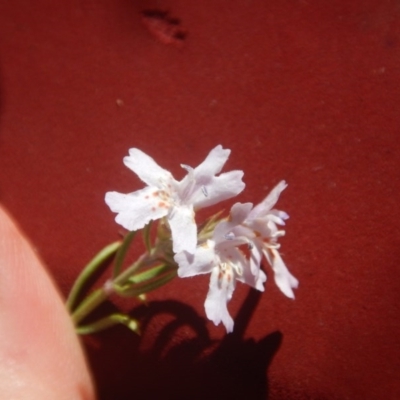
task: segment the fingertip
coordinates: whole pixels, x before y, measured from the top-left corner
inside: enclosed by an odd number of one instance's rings
[[[95,398],[93,387],[82,349],[75,333],[73,325],[58,291],[32,247],[5,210],[0,205],[0,391],[2,398],[35,399],[69,399],[91,400]]]

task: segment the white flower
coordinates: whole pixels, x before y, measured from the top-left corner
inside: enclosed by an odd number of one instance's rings
[[[247,240],[238,239],[229,235],[235,226],[241,223],[248,214],[252,206],[252,203],[242,204],[238,203],[232,207],[230,220],[221,222],[215,228],[212,239],[203,244],[198,246],[194,254],[190,254],[186,252],[182,252],[175,255],[175,261],[179,264],[178,275],[181,277],[188,277],[203,274],[211,273],[209,289],[205,302],[205,309],[207,317],[217,325],[221,322],[225,325],[227,332],[232,332],[234,323],[227,309],[227,302],[231,299],[235,286],[237,280],[245,283],[261,291],[264,290],[263,283],[266,279],[264,272],[259,269],[256,274],[251,273],[249,262],[238,247],[246,243]]]
[[[242,181],[243,171],[232,171],[216,176],[221,170],[229,156],[230,150],[224,149],[219,145],[213,149],[202,163],[194,169],[186,165],[181,165],[189,173],[180,181],[175,180],[170,172],[162,168],[150,157],[137,148],[129,149],[129,156],[124,158],[125,165],[138,175],[141,180],[148,185],[143,189],[127,194],[123,194],[116,192],[106,192],[105,200],[112,211],[118,213],[115,221],[130,231],[141,229],[151,220],[155,220],[166,216],[169,223],[172,235],[174,252],[188,251],[190,253],[194,253],[197,243],[197,229],[194,217],[194,210],[215,204],[238,194],[244,189],[245,185]]]
[[[286,181],[281,181],[267,196],[263,201],[252,209],[244,219],[242,223],[234,228],[231,233],[237,237],[248,238],[250,249],[250,262],[252,274],[259,270],[262,257],[264,255],[274,271],[274,278],[277,285],[282,292],[288,297],[294,299],[294,294],[292,289],[297,288],[299,283],[297,279],[289,272],[278,251],[280,246],[277,241],[279,237],[284,235],[285,231],[279,229],[277,225],[285,225],[285,220],[290,218],[285,212],[273,209],[281,193],[287,186]]]

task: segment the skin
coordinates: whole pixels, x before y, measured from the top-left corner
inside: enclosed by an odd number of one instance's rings
[[[26,399],[37,400],[91,400],[95,399],[93,386],[81,347],[62,299],[54,284],[29,243],[6,212],[0,206],[0,388],[1,398],[19,400]]]

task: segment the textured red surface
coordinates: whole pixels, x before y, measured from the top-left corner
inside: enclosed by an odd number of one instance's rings
[[[118,227],[103,200],[106,190],[132,191],[141,187],[137,179],[121,162],[129,147],[137,147],[152,155],[159,163],[179,175],[179,163],[195,165],[218,143],[233,150],[227,168],[244,169],[247,188],[237,200],[258,202],[281,178],[290,183],[278,205],[291,215],[282,247],[286,262],[300,282],[295,303],[283,297],[269,279],[263,296],[248,295],[247,287],[238,287],[229,308],[234,314],[242,310],[233,335],[225,337],[223,328],[204,321],[203,304],[208,278],[176,280],[152,296],[142,342],[122,327],[84,340],[102,399],[149,398],[234,398],[307,399],[400,399],[399,244],[399,200],[400,6],[396,0],[330,1],[182,1],[74,0],[67,2],[17,0],[0,4],[0,201],[9,209],[30,238],[65,295],[83,264],[101,247],[117,238]],[[168,10],[172,16],[180,19],[188,35],[178,48],[161,42],[141,21],[141,10],[150,9]],[[198,362],[199,353],[208,356]],[[134,311],[140,317],[144,309]]]

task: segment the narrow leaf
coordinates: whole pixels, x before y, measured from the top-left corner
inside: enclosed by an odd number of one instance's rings
[[[138,321],[129,317],[128,315],[115,313],[117,314],[112,314],[93,323],[82,326],[76,327],[76,333],[83,335],[90,334],[104,330],[118,324],[122,324],[126,326],[133,331],[138,334],[140,334],[140,330]]]
[[[133,276],[129,279],[129,282],[134,283],[140,283],[144,281],[152,279],[157,276],[169,271],[171,268],[167,265],[162,264],[157,266],[140,273]]]
[[[72,312],[77,299],[80,293],[84,287],[86,283],[90,278],[103,264],[107,259],[115,254],[121,246],[121,242],[116,242],[107,246],[98,253],[83,269],[76,280],[69,294],[66,304],[68,310]]]
[[[124,289],[117,292],[122,296],[125,297],[137,297],[143,294],[154,290],[164,285],[177,276],[176,271],[171,271],[173,272],[168,273],[157,279],[142,285],[135,285]]]
[[[115,278],[120,272],[127,252],[137,232],[138,231],[130,231],[125,237],[116,255],[115,263],[113,271],[113,277]]]
[[[150,221],[143,229],[143,237],[144,243],[146,247],[147,252],[150,253],[151,251],[151,241],[150,234],[152,223],[152,221]]]

